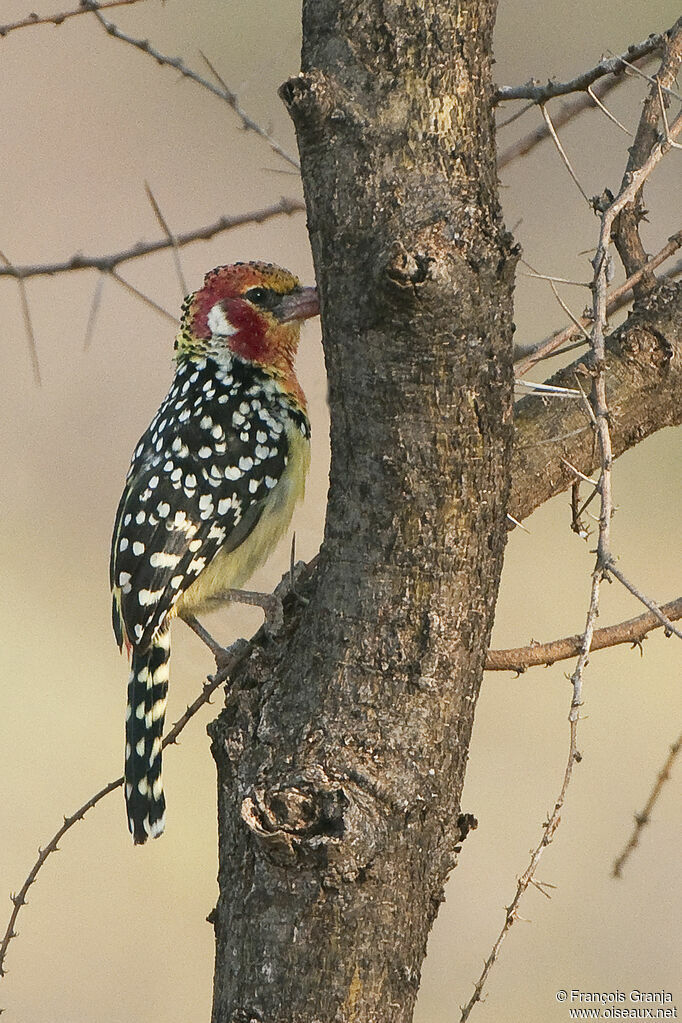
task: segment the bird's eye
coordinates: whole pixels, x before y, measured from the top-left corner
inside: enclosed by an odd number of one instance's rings
[[[252,304],[258,306],[263,306],[267,304],[271,296],[271,292],[267,289],[263,287],[254,287],[245,292],[244,297],[246,299]]]

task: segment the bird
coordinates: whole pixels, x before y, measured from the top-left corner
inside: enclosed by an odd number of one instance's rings
[[[293,273],[267,262],[246,262],[220,266],[205,275],[202,287],[185,298],[174,347],[175,375],[168,393],[134,451],[115,519],[110,564],[113,628],[120,651],[125,647],[130,659],[126,717],[125,794],[128,827],[136,846],[161,835],[165,827],[165,800],[161,772],[161,749],[169,675],[171,621],[178,617],[196,625],[196,617],[225,603],[267,558],[289,526],[296,503],[302,499],[310,460],[310,429],[305,398],[294,367],[302,322],[320,312],[316,288],[303,286]]]

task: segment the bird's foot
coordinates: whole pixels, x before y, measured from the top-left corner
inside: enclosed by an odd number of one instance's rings
[[[255,591],[232,589],[226,595],[231,601],[259,607],[263,610],[265,617],[265,627],[268,633],[275,638],[282,630],[284,622],[282,599],[277,593],[266,593]]]

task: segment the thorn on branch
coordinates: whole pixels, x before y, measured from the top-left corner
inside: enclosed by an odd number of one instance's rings
[[[83,269],[96,269],[110,274],[122,263],[173,247],[171,241],[166,237],[154,242],[137,242],[128,248],[116,253],[99,256],[89,256],[78,253],[64,261],[46,264],[24,265],[15,265],[8,262],[4,265],[0,265],[0,277],[5,276],[20,280],[36,276],[53,275]],[[277,203],[262,209],[232,216],[224,216],[214,223],[176,236],[175,241],[179,248],[199,240],[208,240],[223,232],[251,224],[261,224],[277,216],[288,216],[306,210],[302,201],[282,197]]]

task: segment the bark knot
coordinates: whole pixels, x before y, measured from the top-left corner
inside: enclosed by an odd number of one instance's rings
[[[337,106],[326,76],[320,70],[314,69],[307,73],[292,77],[281,85],[278,92],[294,122],[297,127],[321,128],[329,117],[338,119]]]
[[[389,282],[400,289],[412,288],[416,290],[428,280],[430,275],[429,268],[435,258],[426,251],[409,251],[401,241],[397,241],[393,246],[389,254],[385,268],[385,273]]]
[[[240,815],[268,857],[283,865],[300,861],[325,865],[328,860],[329,847],[342,840],[346,830],[345,814],[350,802],[343,788],[329,779],[321,768],[317,767],[304,772],[299,776],[273,788],[257,787],[242,802]]]

